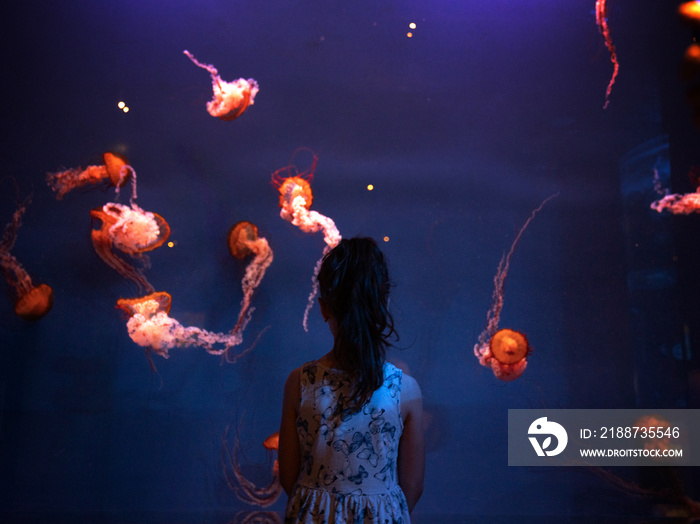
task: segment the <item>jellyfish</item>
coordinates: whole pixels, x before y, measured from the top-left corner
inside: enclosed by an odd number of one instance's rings
[[[547,198],[533,211],[516,236],[508,252],[501,259],[494,280],[494,288],[492,305],[487,314],[487,327],[480,335],[474,347],[474,352],[481,365],[491,368],[497,378],[504,381],[511,381],[520,377],[524,372],[527,366],[527,358],[531,351],[528,341],[525,335],[518,331],[509,329],[499,329],[500,315],[503,304],[505,281],[509,268],[510,262],[516,246],[525,230],[535,216],[549,200],[558,195],[558,193]]]
[[[247,322],[253,310],[250,306],[253,294],[259,285],[267,269],[273,261],[273,254],[266,239],[258,236],[258,231],[255,225],[246,221],[240,221],[229,230],[228,237],[229,250],[235,258],[242,259],[252,254],[255,256],[246,268],[242,282],[243,296],[240,313],[233,332],[238,333]]]
[[[70,169],[60,172],[47,174],[47,183],[57,195],[57,199],[61,200],[65,194],[75,188],[89,184],[97,184],[104,180],[109,180],[111,184],[118,188],[124,185],[128,180],[131,173],[129,170],[124,171],[122,168],[128,164],[127,158],[117,153],[111,152],[105,152],[103,155],[103,165],[95,166],[89,166],[84,169],[80,168]]]
[[[667,210],[676,215],[681,214],[686,215],[700,212],[700,192],[692,192],[694,193],[682,194],[669,194],[658,200],[653,202],[650,207],[658,212],[662,212]]]
[[[210,115],[225,121],[230,121],[235,119],[241,115],[249,106],[254,104],[254,99],[259,90],[258,82],[252,78],[248,79],[240,78],[231,82],[224,82],[218,74],[218,70],[212,65],[200,63],[188,50],[183,51],[192,62],[199,67],[207,70],[210,74],[212,79],[213,99],[207,103],[207,110]]]
[[[251,350],[253,346],[236,355],[231,355],[230,349],[240,344],[242,340],[240,333],[220,333],[212,332],[196,327],[185,327],[175,319],[169,316],[172,299],[170,293],[159,291],[141,297],[126,299],[122,298],[117,301],[117,307],[129,315],[127,326],[128,333],[133,342],[165,358],[169,358],[169,350],[178,347],[202,347],[209,353],[215,355],[226,355],[228,361],[233,362]]]
[[[312,290],[309,296],[303,319],[304,330],[308,332],[308,315],[318,291],[318,283],[316,279],[322,262],[323,256],[338,244],[342,238],[333,220],[317,212],[310,209],[313,199],[313,195],[310,185],[318,160],[317,156],[311,152],[313,158],[311,166],[305,171],[299,172],[296,166],[290,161],[289,165],[279,169],[272,174],[272,183],[280,191],[279,205],[281,209],[280,216],[305,232],[312,233],[323,231],[326,246],[321,258],[317,261],[312,279]],[[296,154],[301,150],[297,150],[292,156],[292,162]]]
[[[700,127],[700,85],[697,84],[697,78],[700,71],[700,44],[693,42],[686,49],[683,58],[681,68],[681,79],[687,82],[695,81],[688,89],[686,95],[689,104],[691,108],[693,120],[696,126]],[[689,1],[681,4],[678,8],[679,17],[684,24],[696,32],[700,29],[700,4],[696,1]]]
[[[100,258],[123,276],[136,284],[139,289],[148,293],[152,293],[156,290],[148,281],[142,269],[135,267],[124,259],[117,255],[115,249],[141,262],[143,267],[147,268],[150,263],[148,258],[144,253],[151,251],[163,245],[170,234],[170,227],[162,216],[155,213],[145,211],[136,204],[136,173],[130,166],[126,165],[123,170],[129,171],[133,186],[133,193],[129,206],[112,202],[106,204],[99,208],[91,210],[90,215],[101,224],[100,228],[91,230],[91,236],[94,248]]]
[[[619,71],[619,64],[617,59],[616,52],[610,33],[607,20],[607,0],[596,0],[595,8],[596,18],[596,23],[600,32],[604,39],[606,47],[610,53],[610,59],[613,65],[613,72],[606,90],[605,105],[604,103],[603,109],[607,108],[609,104],[609,97]]]
[[[697,174],[692,167],[689,175],[691,180],[695,180],[695,185],[698,186],[695,192],[684,194],[670,194],[669,190],[662,188],[660,177],[657,169],[654,169],[654,190],[662,197],[651,203],[650,208],[660,213],[667,210],[676,215],[687,215],[693,213],[700,213],[700,186],[697,182]]]
[[[279,471],[278,460],[273,458],[279,446],[279,432],[274,433],[265,439],[263,445],[267,452],[267,464],[272,460],[272,478],[269,484],[265,486],[258,486],[243,474],[238,458],[239,450],[239,442],[237,434],[234,440],[233,449],[228,448],[228,426],[222,439],[222,461],[224,469],[224,474],[228,485],[234,492],[239,500],[251,505],[265,508],[275,503],[281,495],[282,489],[279,479]]]
[[[35,285],[30,276],[20,263],[10,252],[14,246],[23,215],[31,200],[31,195],[23,202],[19,202],[11,220],[6,226],[0,244],[0,268],[8,284],[13,290],[15,297],[15,314],[26,321],[36,321],[46,315],[51,309],[53,305],[53,289],[46,284]]]

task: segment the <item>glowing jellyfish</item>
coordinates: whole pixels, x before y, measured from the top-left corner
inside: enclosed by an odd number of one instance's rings
[[[673,214],[681,214],[685,215],[700,212],[700,192],[693,192],[695,193],[682,194],[670,194],[652,203],[650,207],[658,212],[669,211]]]
[[[156,292],[146,296],[129,299],[121,299],[117,300],[117,306],[129,315],[127,326],[128,333],[133,342],[160,355],[165,358],[169,358],[169,350],[178,347],[202,347],[209,353],[215,355],[221,355],[225,354],[228,361],[233,362],[251,350],[252,346],[236,356],[231,354],[229,350],[243,341],[240,333],[220,333],[212,332],[196,327],[185,327],[175,319],[169,316],[172,298],[168,292]]]
[[[313,195],[310,184],[319,158],[311,152],[313,159],[311,165],[306,171],[300,172],[291,161],[289,165],[279,169],[272,174],[272,183],[280,191],[279,205],[281,209],[280,217],[308,233],[323,232],[326,245],[324,255],[338,244],[342,238],[333,220],[317,212],[310,209],[313,199]],[[323,256],[316,263],[312,280],[312,291],[309,296],[303,320],[304,329],[308,332],[308,315],[318,291],[318,283],[316,278],[322,262]],[[297,150],[292,157],[292,162],[295,155],[301,150]]]
[[[279,437],[279,432],[273,433],[262,443],[267,451],[267,465],[272,461],[272,478],[269,484],[264,486],[258,486],[244,475],[238,459],[239,449],[239,442],[237,434],[234,439],[233,449],[228,448],[228,426],[222,439],[222,460],[226,482],[240,500],[248,504],[260,507],[267,507],[275,503],[281,495],[282,489],[279,479],[279,468],[277,459],[273,458],[278,449]]]
[[[10,252],[14,246],[23,215],[32,197],[28,197],[24,202],[19,203],[11,221],[6,225],[0,245],[0,268],[8,284],[13,290],[15,297],[15,314],[24,320],[35,321],[41,318],[49,312],[53,305],[53,289],[46,284],[34,285],[30,276],[14,256]]]
[[[688,2],[682,3],[678,8],[678,12],[680,17],[683,22],[694,28],[700,27],[700,5],[697,1],[693,0]]]
[[[619,65],[616,54],[616,51],[611,37],[607,19],[607,0],[596,0],[595,8],[596,18],[596,22],[599,30],[604,39],[606,46],[610,53],[610,59],[614,67],[612,75],[606,90],[606,95],[604,109],[608,107],[611,91],[619,71]]]
[[[200,63],[188,50],[183,51],[192,62],[199,67],[207,70],[210,74],[212,79],[213,99],[207,103],[207,110],[211,116],[217,117],[225,121],[233,120],[240,116],[246,110],[248,106],[253,105],[255,97],[259,90],[258,82],[253,79],[247,79],[240,78],[232,82],[224,82],[218,74],[218,70],[212,65]]]
[[[661,183],[658,171],[654,168],[654,185],[655,191],[663,197],[651,203],[650,208],[660,213],[664,211],[668,211],[677,215],[687,215],[693,213],[700,213],[700,185],[695,192],[684,194],[670,194],[668,189],[663,189]],[[693,170],[690,171],[691,179],[695,176]]]
[[[116,254],[115,249],[139,261],[143,267],[148,267],[150,263],[148,258],[144,253],[151,251],[163,245],[171,233],[169,226],[163,217],[155,213],[145,211],[135,204],[136,194],[136,174],[130,166],[124,166],[131,174],[133,189],[133,195],[129,206],[111,202],[104,205],[100,208],[93,209],[90,213],[91,217],[99,221],[101,227],[92,230],[91,237],[95,251],[102,260],[126,278],[132,281],[144,292],[151,293],[155,290],[145,277],[142,269],[138,269]]]
[[[509,381],[519,378],[524,372],[527,366],[527,358],[531,351],[527,338],[520,332],[509,329],[499,329],[500,315],[503,304],[505,280],[509,269],[510,261],[516,246],[528,225],[545,204],[557,195],[556,194],[547,198],[533,211],[516,236],[507,254],[503,256],[499,264],[494,280],[494,288],[492,305],[487,314],[487,327],[480,335],[474,347],[474,352],[481,365],[491,368],[497,379]]]
[[[681,78],[685,81],[689,82],[697,79],[700,72],[700,46],[697,42],[693,42],[686,48],[681,67]],[[683,2],[678,8],[678,12],[681,20],[696,33],[700,28],[700,5],[697,1]],[[688,88],[686,95],[692,111],[693,120],[696,126],[700,126],[700,87],[696,82]]]
[[[266,239],[258,236],[258,231],[255,225],[246,221],[240,221],[229,230],[228,239],[229,250],[236,259],[243,259],[253,253],[254,257],[247,267],[242,282],[243,298],[241,304],[241,310],[236,325],[232,331],[237,334],[247,322],[253,310],[250,305],[254,292],[259,285],[267,269],[273,261],[273,254]]]
[[[111,184],[118,188],[124,185],[128,180],[131,172],[122,169],[129,164],[127,160],[124,156],[111,152],[107,152],[103,154],[103,165],[95,166],[89,166],[84,169],[80,168],[70,169],[60,172],[47,174],[47,182],[53,191],[57,193],[57,199],[62,199],[65,194],[75,188],[89,184],[97,184],[105,180],[109,180]]]

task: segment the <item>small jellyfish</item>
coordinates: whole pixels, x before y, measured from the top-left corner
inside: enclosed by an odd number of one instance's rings
[[[279,480],[279,469],[278,460],[272,458],[278,449],[279,437],[279,432],[274,433],[264,440],[263,445],[267,452],[267,463],[272,462],[272,479],[268,485],[259,487],[245,476],[238,459],[239,449],[239,440],[237,434],[234,439],[233,450],[228,447],[228,426],[222,439],[222,461],[224,469],[224,474],[228,485],[234,492],[239,500],[248,504],[260,507],[267,507],[275,503],[282,493],[282,487]]]
[[[89,184],[97,184],[104,180],[109,180],[112,185],[118,188],[124,185],[130,177],[131,171],[123,168],[129,164],[126,158],[118,153],[110,152],[103,153],[103,165],[97,166],[89,166],[84,169],[80,168],[70,169],[60,172],[47,174],[47,183],[57,195],[57,199],[62,199],[65,194],[75,188]]]
[[[691,83],[686,92],[686,97],[691,109],[693,121],[696,126],[700,127],[700,86],[697,81],[700,74],[700,44],[694,41],[687,47],[683,57],[680,73],[682,80]],[[678,8],[678,13],[682,22],[690,28],[696,33],[700,28],[700,4],[696,1],[689,1],[681,4]]]
[[[176,347],[202,347],[209,353],[215,355],[225,354],[229,362],[233,362],[251,350],[252,346],[238,355],[231,355],[229,350],[243,341],[240,333],[217,333],[194,327],[185,327],[175,319],[169,316],[171,305],[171,295],[166,292],[155,292],[145,296],[129,299],[119,299],[116,306],[129,315],[127,326],[128,333],[133,342],[147,349],[151,349],[157,354],[165,358],[169,358],[169,350]]]
[[[258,236],[258,231],[255,225],[246,221],[240,221],[229,230],[228,237],[228,244],[231,254],[238,259],[242,259],[254,253],[254,259],[247,265],[242,282],[243,296],[241,304],[241,310],[236,324],[232,333],[237,333],[242,330],[248,321],[253,310],[250,306],[253,294],[259,285],[267,269],[273,261],[273,254],[266,239]]]
[[[304,329],[308,332],[308,315],[318,291],[318,283],[316,279],[324,255],[338,244],[342,238],[333,220],[317,212],[309,209],[314,197],[309,183],[313,178],[318,159],[316,155],[311,152],[313,158],[310,168],[300,173],[293,163],[294,157],[301,150],[297,150],[293,155],[289,165],[279,169],[272,174],[272,183],[280,192],[279,205],[281,209],[280,216],[305,232],[312,233],[323,231],[326,246],[322,256],[316,264],[312,281],[312,290],[309,296],[303,320]]]
[[[95,251],[102,260],[126,278],[132,281],[143,291],[152,294],[155,290],[148,281],[142,269],[138,269],[117,254],[115,249],[141,262],[143,267],[148,267],[150,262],[145,253],[162,246],[170,235],[170,227],[162,216],[155,213],[145,211],[135,204],[136,194],[136,174],[130,166],[126,166],[131,173],[132,183],[134,188],[130,206],[111,202],[90,211],[92,219],[99,221],[100,227],[91,231],[91,237]]]
[[[31,200],[31,195],[23,202],[19,202],[10,222],[6,225],[0,245],[0,268],[8,284],[12,288],[15,298],[15,314],[24,320],[35,321],[46,315],[51,309],[53,305],[53,291],[51,287],[45,284],[34,285],[30,276],[14,256],[10,252],[14,246],[23,215]]]
[[[474,352],[481,365],[491,368],[497,378],[504,381],[510,381],[518,378],[523,374],[527,366],[527,358],[531,351],[527,338],[520,332],[509,329],[499,329],[500,315],[503,304],[505,280],[509,269],[510,261],[516,246],[528,225],[545,204],[558,194],[555,194],[547,198],[533,211],[516,236],[508,253],[503,256],[499,264],[494,280],[494,288],[492,305],[487,314],[487,327],[480,335],[474,347]]]
[[[235,119],[241,115],[246,110],[248,106],[253,105],[255,97],[259,90],[258,82],[252,78],[246,79],[240,78],[231,82],[224,82],[218,74],[218,70],[212,65],[204,64],[200,62],[188,51],[184,49],[184,54],[196,65],[201,68],[206,69],[210,74],[212,79],[213,99],[207,103],[207,110],[211,116],[217,117],[225,121],[230,121]]]
[[[607,17],[607,0],[596,0],[595,8],[596,18],[596,23],[600,32],[604,39],[606,47],[610,53],[610,59],[613,65],[613,72],[606,91],[605,103],[603,107],[604,109],[608,108],[611,91],[619,71],[619,64],[617,59],[616,52],[610,33]]]

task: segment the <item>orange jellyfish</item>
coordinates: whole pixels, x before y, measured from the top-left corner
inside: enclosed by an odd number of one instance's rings
[[[70,169],[60,172],[47,174],[47,182],[53,191],[57,193],[57,199],[62,199],[65,194],[75,188],[89,184],[97,184],[104,180],[109,180],[111,184],[118,188],[124,185],[128,180],[131,173],[128,169],[124,169],[128,164],[127,159],[123,156],[113,152],[107,152],[103,154],[103,165],[95,166],[89,166],[84,169],[80,168]]]
[[[596,22],[599,30],[604,39],[607,48],[610,53],[610,58],[613,65],[613,72],[606,90],[604,109],[608,107],[611,91],[619,71],[619,64],[617,59],[616,52],[610,33],[607,17],[607,0],[596,0],[595,8],[596,18]]]
[[[53,305],[53,291],[51,287],[45,284],[34,285],[30,276],[14,256],[10,252],[14,246],[23,215],[32,197],[28,197],[24,202],[19,203],[11,221],[6,225],[0,245],[0,268],[8,284],[13,290],[15,297],[15,314],[24,320],[35,321],[46,315],[51,309]]]
[[[651,203],[650,208],[660,213],[664,211],[668,211],[677,215],[686,215],[694,213],[700,213],[700,185],[696,184],[698,186],[695,192],[684,194],[671,194],[667,189],[663,189],[658,171],[654,168],[654,189],[662,197]],[[692,181],[698,175],[691,168],[690,177]]]
[[[144,253],[160,247],[167,239],[170,233],[169,226],[163,217],[155,213],[147,212],[134,204],[127,206],[116,203],[107,203],[101,208],[97,208],[90,211],[91,217],[101,223],[100,228],[91,230],[91,237],[95,251],[102,260],[122,275],[136,284],[140,290],[150,293],[156,291],[148,281],[142,269],[137,268],[115,253],[115,249],[127,254],[141,262],[144,267],[149,267],[148,257]]]
[[[234,492],[239,500],[248,504],[260,507],[267,507],[275,503],[281,495],[282,489],[279,479],[279,472],[278,459],[272,459],[279,446],[279,432],[274,433],[264,440],[263,445],[267,452],[267,464],[272,460],[272,479],[268,485],[259,487],[245,476],[238,459],[239,449],[239,440],[237,434],[234,439],[233,449],[228,448],[228,426],[222,439],[222,461],[224,469],[224,474],[228,485]]]
[[[700,44],[693,42],[687,47],[683,57],[681,68],[681,80],[688,82],[692,82],[687,90],[686,95],[689,104],[691,108],[693,120],[696,126],[700,126],[700,86],[697,82],[697,78],[700,73]],[[696,1],[690,1],[681,4],[678,8],[679,15],[682,22],[696,32],[700,29],[700,4]]]
[[[241,304],[241,310],[233,332],[237,333],[243,329],[247,323],[253,310],[250,305],[254,292],[259,285],[267,269],[273,261],[273,254],[266,239],[258,236],[258,229],[253,223],[242,221],[235,224],[228,232],[228,244],[231,254],[238,259],[242,259],[252,254],[256,255],[248,265],[242,281],[243,297]]]
[[[292,162],[299,150],[293,154],[289,165],[279,169],[272,174],[272,183],[280,191],[279,205],[281,209],[280,217],[298,227],[303,231],[308,233],[323,232],[326,245],[323,255],[338,244],[342,238],[333,220],[315,211],[310,209],[313,199],[313,194],[309,183],[312,179],[319,158],[311,151],[313,158],[310,168],[300,173]],[[303,327],[308,332],[308,315],[318,291],[318,284],[316,277],[320,268],[323,256],[317,262],[312,279],[312,290],[309,296],[303,319]]]
[[[545,204],[558,194],[555,194],[547,198],[534,210],[521,228],[512,244],[508,253],[501,258],[494,280],[494,288],[492,305],[487,314],[487,327],[480,335],[474,347],[474,352],[481,365],[491,368],[497,379],[509,381],[519,378],[525,371],[527,364],[527,358],[531,351],[527,338],[520,332],[509,329],[499,329],[500,315],[503,304],[505,280],[508,272],[511,258],[517,244],[528,225]]]
[[[144,253],[151,251],[163,245],[170,234],[170,227],[162,216],[155,213],[145,211],[136,204],[136,173],[128,164],[124,169],[129,171],[132,182],[132,195],[129,206],[111,202],[90,211],[90,216],[101,224],[99,228],[91,230],[91,236],[94,248],[100,258],[123,276],[136,284],[142,292],[151,293],[156,291],[146,278],[142,269],[138,269],[115,253],[115,249],[141,262],[143,267],[148,267],[150,263],[148,258]]]
[[[243,341],[240,333],[217,333],[194,327],[185,327],[175,319],[169,316],[171,305],[171,295],[166,292],[155,292],[146,296],[129,299],[118,299],[117,308],[121,309],[129,315],[127,326],[128,333],[133,342],[147,349],[151,349],[156,353],[165,358],[169,358],[169,350],[176,347],[201,347],[211,354],[218,355],[226,354],[228,361],[233,362],[251,350],[252,346],[238,355],[230,355],[229,350]]]
[[[212,65],[204,64],[200,62],[188,51],[184,49],[184,53],[197,66],[206,70],[210,73],[212,79],[213,99],[207,103],[207,110],[210,115],[221,119],[225,121],[230,121],[235,119],[241,115],[248,107],[254,103],[254,99],[259,90],[258,82],[252,78],[246,79],[240,78],[231,82],[224,82],[218,74],[218,70]]]

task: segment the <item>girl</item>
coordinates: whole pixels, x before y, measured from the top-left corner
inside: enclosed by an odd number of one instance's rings
[[[289,496],[285,522],[323,523],[368,522],[410,523],[409,514],[422,494],[424,470],[424,441],[422,427],[422,396],[417,382],[384,359],[389,337],[396,334],[388,307],[390,282],[384,257],[374,241],[368,238],[344,239],[324,257],[318,276],[321,312],[334,338],[333,349],[321,358],[305,364],[291,372],[285,384],[279,446],[279,471],[281,484]]]

